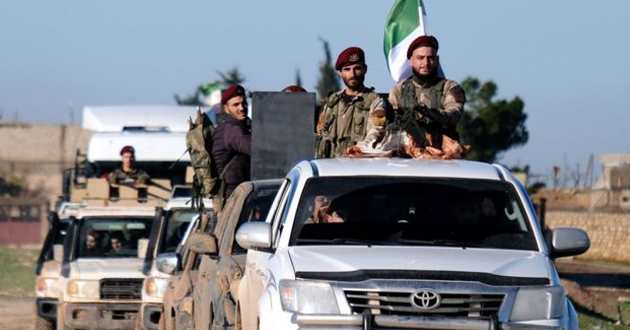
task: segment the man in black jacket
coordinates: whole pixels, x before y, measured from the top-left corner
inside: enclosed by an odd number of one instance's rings
[[[221,180],[223,180],[223,192],[219,192],[220,206],[215,203],[215,209],[218,205],[222,208],[224,202],[239,184],[250,179],[251,143],[251,121],[247,116],[247,102],[244,88],[239,85],[232,85],[223,92],[221,100],[224,111],[217,115],[218,124],[213,135],[213,140],[212,155]]]

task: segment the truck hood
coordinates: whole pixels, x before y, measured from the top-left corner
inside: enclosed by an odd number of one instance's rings
[[[72,266],[71,275],[72,278],[79,278],[87,280],[99,280],[105,278],[143,278],[145,277],[142,272],[143,263],[144,259],[134,258],[113,258],[109,259],[80,259],[74,262]]]
[[[374,246],[370,247],[360,246],[298,246],[289,248],[289,254],[296,273],[338,273],[360,271],[417,271],[472,273],[482,273],[500,276],[527,278],[551,278],[547,257],[540,252],[528,251],[442,247],[404,247]]]

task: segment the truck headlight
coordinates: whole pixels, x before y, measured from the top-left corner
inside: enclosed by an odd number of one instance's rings
[[[69,296],[80,298],[94,298],[98,299],[100,297],[99,286],[99,281],[79,280],[70,280],[67,285],[67,292]]]
[[[158,298],[162,298],[166,290],[168,282],[168,279],[153,277],[148,277],[145,281],[145,293],[149,296]]]
[[[322,282],[303,281],[291,280],[281,280],[279,284],[281,301],[283,310],[289,312],[305,314],[340,314],[339,309],[335,295],[330,284]]]
[[[51,290],[53,290],[56,279],[44,278],[38,278],[36,285],[36,295],[39,296],[46,296],[50,294],[51,294]]]
[[[549,286],[546,287],[522,288],[518,290],[510,316],[510,321],[518,321],[541,320],[561,318],[564,306],[565,292],[562,286]]]

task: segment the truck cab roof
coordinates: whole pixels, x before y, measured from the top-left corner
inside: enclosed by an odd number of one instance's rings
[[[103,217],[114,216],[145,217],[151,217],[155,216],[156,212],[156,207],[137,207],[88,207],[82,208],[77,211],[76,218],[81,219],[87,217]]]
[[[503,169],[497,165],[479,162],[462,160],[426,160],[395,158],[336,158],[334,159],[316,159],[302,162],[297,166],[301,168],[309,167],[314,176],[343,176],[347,177],[356,176],[421,177],[460,178],[473,179],[502,180],[505,174]]]

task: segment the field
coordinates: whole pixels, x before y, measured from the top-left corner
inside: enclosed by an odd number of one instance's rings
[[[34,248],[24,248],[0,246],[0,298],[21,298],[34,296],[34,287],[36,278],[34,273],[34,269],[39,250]]]

